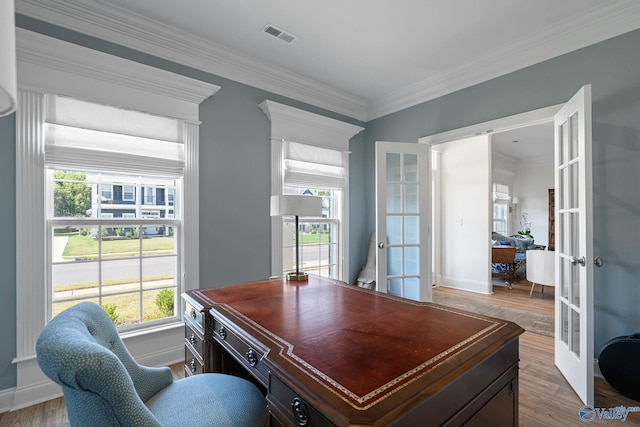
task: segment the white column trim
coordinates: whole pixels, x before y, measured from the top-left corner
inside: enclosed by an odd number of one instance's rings
[[[16,309],[16,362],[35,357],[35,343],[39,333],[46,323],[46,267],[45,223],[44,219],[45,205],[44,136],[43,130],[44,116],[44,93],[19,89],[18,94],[18,108],[16,116]],[[21,380],[20,370],[18,370],[18,387]]]
[[[283,276],[283,253],[282,249],[283,245],[283,223],[281,217],[271,217],[271,276]],[[284,171],[282,154],[284,142],[280,140],[271,140],[271,195],[282,195],[282,191],[284,179],[283,172]]]
[[[184,190],[182,207],[183,227],[182,239],[183,255],[183,262],[182,277],[184,291],[200,288],[199,271],[199,178],[199,125],[186,122],[183,127],[184,131],[185,157],[185,170],[183,186]]]

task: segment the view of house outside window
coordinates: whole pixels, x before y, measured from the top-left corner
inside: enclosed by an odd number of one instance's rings
[[[299,218],[300,256],[300,270],[309,273],[331,278],[339,278],[340,201],[342,191],[333,189],[322,189],[299,187],[292,187],[284,186],[284,194],[304,194],[322,197],[322,218]],[[296,271],[295,242],[296,237],[295,226],[295,219],[291,217],[283,217],[283,274]]]
[[[125,327],[175,316],[179,253],[178,240],[179,220],[176,216],[175,195],[180,183],[180,179],[64,170],[48,170],[47,200],[51,201],[48,207],[47,228],[51,239],[50,282],[52,297],[52,316],[79,302],[91,301],[101,305],[119,327]]]

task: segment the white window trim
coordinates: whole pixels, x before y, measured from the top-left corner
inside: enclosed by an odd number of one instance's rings
[[[13,393],[13,411],[61,395],[60,388],[44,376],[36,363],[35,343],[48,318],[47,298],[43,290],[46,285],[48,241],[45,227],[44,112],[44,92],[62,94],[92,101],[176,118],[184,120],[183,135],[185,146],[185,160],[184,189],[181,206],[189,206],[183,213],[184,228],[182,233],[183,265],[182,290],[199,288],[199,184],[198,180],[199,118],[199,104],[219,90],[217,86],[21,29],[16,29],[16,40],[18,64],[19,106],[16,118],[16,356],[12,363],[17,363],[17,385]],[[123,336],[132,354],[141,362],[150,365],[173,363],[183,357],[183,329],[181,323],[175,324]]]
[[[345,158],[345,185],[342,196],[342,220],[343,224],[340,228],[340,246],[339,253],[341,257],[340,280],[348,281],[349,259],[346,255],[349,232],[349,164],[348,160],[349,140],[365,128],[268,100],[266,100],[259,105],[271,122],[270,138],[271,142],[271,195],[282,195],[283,183],[282,145],[284,141],[292,141],[326,148],[330,148],[342,151]],[[275,276],[282,276],[282,220],[278,217],[271,217],[272,248],[271,253],[271,274]]]

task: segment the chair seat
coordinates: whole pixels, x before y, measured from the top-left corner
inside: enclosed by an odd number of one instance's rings
[[[176,381],[163,389],[144,403],[163,426],[181,426],[188,425],[230,427],[261,427],[266,425],[267,415],[264,398],[259,390],[251,383],[241,378],[223,374],[200,374]]]

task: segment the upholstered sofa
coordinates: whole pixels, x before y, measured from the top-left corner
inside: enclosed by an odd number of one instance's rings
[[[545,246],[535,244],[533,237],[520,235],[505,236],[499,233],[492,232],[492,247],[516,247],[514,262],[514,266],[510,266],[503,262],[492,262],[491,266],[492,276],[507,277],[513,275],[515,280],[526,277],[526,251],[533,250],[545,249]],[[516,271],[514,272],[509,270],[510,267]]]

